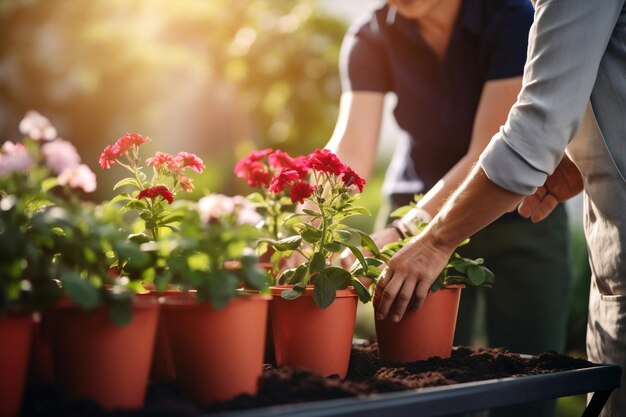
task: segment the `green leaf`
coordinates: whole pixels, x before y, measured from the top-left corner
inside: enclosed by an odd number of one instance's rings
[[[396,218],[400,218],[407,214],[409,211],[413,209],[413,205],[407,205],[405,206],[399,207],[399,208],[391,212],[390,217]]]
[[[458,271],[462,273],[467,273],[468,266],[469,266],[465,258],[462,258],[458,259],[452,259],[449,261],[449,265]]]
[[[349,245],[344,245],[350,250],[362,266],[362,267],[365,271],[368,267],[368,264],[365,259],[363,255],[359,249],[357,247]]]
[[[128,324],[132,319],[132,305],[130,301],[121,301],[117,302],[114,302],[110,304],[108,311],[109,316],[115,325],[119,326],[123,326]]]
[[[334,301],[337,290],[345,288],[350,285],[352,277],[348,271],[338,267],[328,267],[317,274],[315,277],[313,299],[320,308],[326,308]]]
[[[143,232],[140,233],[132,234],[131,233],[128,237],[129,240],[139,245],[146,243],[151,241],[151,238]]]
[[[361,246],[369,251],[375,256],[380,256],[380,251],[373,239],[370,236],[370,235],[364,232],[360,231],[357,230],[360,236],[361,240]]]
[[[439,275],[433,283],[430,288],[431,292],[435,292],[441,289],[445,288],[444,277],[444,272],[443,272],[439,274]]]
[[[143,201],[135,199],[131,199],[125,206],[126,209],[138,210],[139,211],[146,209],[146,205]]]
[[[319,242],[322,236],[322,231],[314,228],[308,225],[305,225],[305,230],[301,232],[300,233],[304,241],[308,243],[315,244]]]
[[[326,261],[325,257],[322,253],[318,252],[315,252],[312,256],[309,262],[310,264],[310,271],[315,272],[319,272],[323,270],[326,265]]]
[[[308,209],[303,209],[302,211],[306,214],[313,217],[317,217],[318,218],[323,216],[318,212],[313,211]]]
[[[255,265],[246,266],[244,264],[243,273],[245,283],[255,290],[259,290],[263,289],[266,285],[267,281],[267,273],[263,270],[259,268]]]
[[[41,186],[43,192],[47,192],[51,189],[55,187],[59,184],[58,178],[56,177],[52,177],[54,178],[48,178],[42,181]]]
[[[202,277],[208,280],[208,286],[202,286],[198,291],[198,295],[204,300],[208,300],[214,308],[219,309],[224,308],[229,301],[236,295],[236,291],[239,285],[239,280],[237,276],[230,272],[217,270],[219,271],[206,272],[200,273],[206,276]]]
[[[294,250],[298,248],[302,240],[302,236],[297,235],[291,236],[274,242],[270,242],[276,250],[283,251],[290,250]]]
[[[110,203],[125,202],[132,200],[132,197],[127,193],[121,193],[117,195],[112,199],[111,198]]]
[[[341,244],[340,244],[336,242],[331,242],[323,245],[324,249],[328,250],[329,252],[333,252],[333,253],[341,251],[342,247]]]
[[[113,190],[117,190],[119,188],[124,186],[131,185],[137,188],[137,189],[141,189],[141,187],[139,183],[138,183],[136,179],[129,177],[123,179],[119,181],[114,185]]]
[[[470,265],[467,269],[468,276],[470,283],[474,286],[478,286],[482,285],[485,281],[485,272],[480,266],[474,265]]]
[[[281,293],[281,297],[288,300],[292,300],[297,298],[301,296],[304,292],[306,287],[306,284],[302,283],[297,283],[297,284],[292,287],[293,288],[283,290]]]
[[[371,299],[371,295],[368,289],[357,279],[352,279],[352,285],[355,289],[358,295],[359,299],[362,303],[366,303],[370,301]]]
[[[253,192],[247,196],[248,201],[255,204],[262,204],[265,202],[263,197],[260,193],[256,192]]]
[[[98,306],[100,302],[99,290],[92,284],[83,278],[76,272],[65,268],[61,273],[60,278],[64,292],[78,305],[85,310],[90,310]]]

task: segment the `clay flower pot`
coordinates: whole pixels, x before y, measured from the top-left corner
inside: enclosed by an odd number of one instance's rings
[[[462,286],[454,286],[429,293],[422,307],[416,311],[407,311],[402,319],[397,323],[392,322],[388,317],[383,321],[376,320],[375,324],[380,358],[396,362],[409,362],[428,359],[429,357],[438,356],[442,358],[450,358]]]
[[[0,316],[0,417],[18,417],[26,378],[33,326],[32,316],[22,315]]]
[[[165,322],[162,313],[158,319],[153,352],[153,356],[149,378],[152,381],[159,382],[164,382],[172,380],[176,378],[176,372],[173,359]],[[163,302],[167,299],[182,297],[191,297],[190,293],[173,289],[169,289],[165,291],[157,291],[149,287],[150,292],[138,295],[140,297],[155,300],[158,302]]]
[[[296,368],[305,368],[323,376],[338,374],[342,379],[346,376],[348,368],[355,322],[358,297],[356,291],[351,287],[336,292],[336,298],[328,308],[322,309],[316,305],[313,299],[313,286],[307,286],[303,295],[294,300],[283,299],[279,294],[289,286],[271,287],[273,298],[271,305],[271,318],[276,362],[278,366],[288,366]]]
[[[158,305],[154,300],[138,299],[134,302],[132,321],[124,326],[116,326],[109,317],[105,307],[86,312],[65,302],[49,312],[55,378],[69,399],[74,400],[84,397],[94,400],[107,409],[137,409],[143,406],[151,360],[158,315]]]
[[[174,361],[178,382],[182,393],[194,401],[203,404],[227,400],[244,393],[256,394],[258,386],[258,380],[262,373],[265,342],[267,309],[270,297],[258,294],[237,296],[222,309],[216,309],[209,305],[191,298],[167,298],[162,305],[162,309]]]

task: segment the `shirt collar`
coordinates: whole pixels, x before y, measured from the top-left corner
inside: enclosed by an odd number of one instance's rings
[[[460,16],[453,29],[453,33],[458,32],[461,26],[467,29],[474,34],[480,34],[482,27],[482,6],[483,0],[463,0],[461,7]],[[406,36],[414,40],[422,40],[420,34],[416,29],[415,24],[411,19],[408,19],[399,14],[394,6],[387,6],[386,21],[386,25],[393,25]]]

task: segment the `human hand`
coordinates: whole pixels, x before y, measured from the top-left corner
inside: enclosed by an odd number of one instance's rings
[[[563,202],[579,193],[583,190],[583,184],[582,177],[578,169],[568,156],[566,154],[555,170],[553,174],[548,177],[544,185],[537,190],[534,194],[523,199],[518,208],[519,214],[526,218],[530,218],[535,223],[544,219],[551,213],[558,203]]]
[[[412,309],[416,310],[421,307],[430,289],[432,284],[447,264],[453,249],[445,249],[436,245],[427,232],[417,236],[393,256],[382,273],[376,288],[374,298],[374,304],[376,311],[376,320],[384,320],[389,314],[393,323],[401,320],[410,303]]]

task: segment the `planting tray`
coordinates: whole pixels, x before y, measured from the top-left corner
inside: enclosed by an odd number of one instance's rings
[[[424,417],[445,415],[455,413],[476,411],[510,405],[586,393],[594,393],[593,397],[582,417],[598,416],[611,392],[620,386],[621,367],[614,365],[599,365],[589,368],[554,372],[546,374],[494,379],[444,386],[365,396],[268,407],[241,411],[213,413],[206,415],[229,417],[233,416],[252,417],[267,416],[302,417],[349,416],[360,417],[390,415],[397,417],[408,416],[417,416]]]

